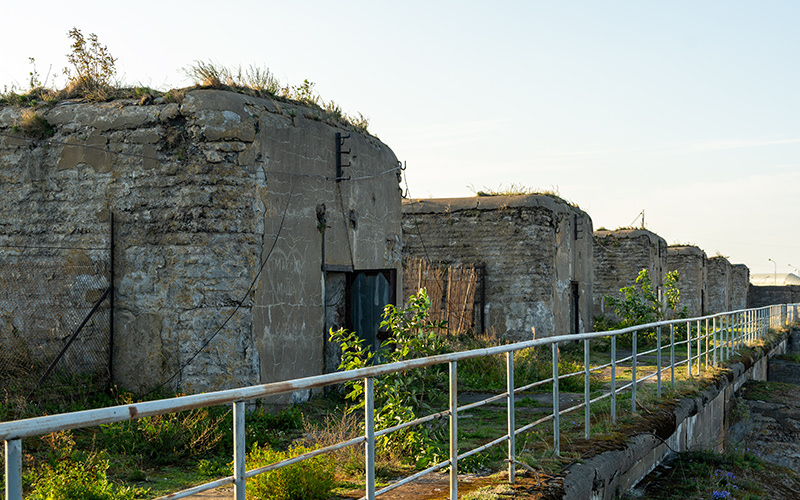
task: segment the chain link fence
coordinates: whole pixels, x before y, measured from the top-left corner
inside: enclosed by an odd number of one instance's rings
[[[1,247],[0,252],[0,402],[16,407],[33,402],[71,398],[107,388],[110,382],[111,330],[111,270],[109,249],[84,248]]]

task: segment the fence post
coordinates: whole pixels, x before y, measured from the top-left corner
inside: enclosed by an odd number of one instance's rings
[[[506,353],[507,363],[507,382],[508,400],[507,404],[508,416],[508,434],[509,438],[508,445],[508,453],[509,467],[508,465],[509,481],[511,484],[515,484],[515,396],[514,392],[515,388],[514,375],[514,351],[510,351]]]
[[[452,360],[449,364],[449,380],[450,386],[449,390],[450,394],[449,398],[450,410],[450,500],[457,500],[458,496],[458,484],[457,480],[458,470],[458,448],[457,411],[458,407],[457,384],[457,362]]]
[[[634,415],[636,412],[636,400],[637,378],[637,337],[638,331],[634,331],[632,334],[632,400],[632,404],[631,411]]]
[[[234,496],[235,500],[245,500],[246,496],[246,480],[245,473],[246,469],[245,460],[246,450],[245,435],[245,402],[241,401],[233,402],[234,466]]]
[[[590,436],[591,415],[590,411],[590,341],[586,338],[584,341],[584,375],[585,421],[585,438],[589,440]]]
[[[705,364],[707,371],[709,366],[709,360],[710,342],[709,338],[711,334],[710,335],[709,328],[709,321],[706,317],[704,327],[705,349]]]
[[[611,335],[611,405],[611,413],[612,423],[616,423],[616,335]]]
[[[691,321],[687,321],[687,362],[688,378],[692,378],[693,375],[692,370],[692,358],[691,351],[692,353],[691,338]]]
[[[553,428],[554,450],[556,456],[560,456],[560,443],[559,404],[559,352],[557,342],[551,343],[552,349],[552,363],[553,385]]]
[[[697,338],[697,350],[696,348],[697,356],[697,368],[698,376],[702,376],[702,371],[701,367],[702,357],[701,352],[702,354],[701,333],[701,324],[700,320],[697,320],[697,329],[698,333]]]
[[[22,463],[21,440],[19,439],[5,441],[5,476],[6,500],[22,500]]]
[[[365,448],[365,456],[366,476],[365,495],[368,500],[375,500],[375,440],[374,417],[374,379],[368,376],[365,380],[365,435],[366,439]]]
[[[660,400],[662,389],[662,353],[661,330],[661,326],[658,326],[657,329],[657,396]]]
[[[712,346],[713,350],[713,363],[715,367],[718,366],[717,355],[717,341],[718,343],[717,334],[717,328],[716,324],[717,320],[716,316],[712,318],[712,324],[713,342]]]
[[[670,324],[670,358],[671,380],[671,387],[674,391],[675,385],[675,349],[674,324]]]

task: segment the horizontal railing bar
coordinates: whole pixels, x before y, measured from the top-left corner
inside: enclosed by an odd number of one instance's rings
[[[365,436],[360,436],[350,440],[323,448],[318,449],[287,459],[262,467],[250,470],[245,472],[245,478],[250,478],[262,473],[277,469],[329,452],[333,451],[367,441]]]
[[[483,406],[492,402],[501,400],[508,397],[508,392],[503,392],[505,393],[498,394],[482,400],[459,407],[457,409],[459,413],[478,407]]]
[[[586,403],[584,402],[559,411],[559,415],[564,415],[585,407]]]
[[[0,423],[0,440],[10,440],[47,434],[58,431],[113,423],[140,418],[256,399],[296,391],[321,387],[372,377],[377,377],[399,371],[425,367],[444,363],[500,354],[560,342],[567,342],[622,335],[631,332],[723,316],[745,310],[745,309],[695,318],[668,320],[611,331],[576,334],[549,337],[499,346],[450,353],[345,371],[273,383],[185,396],[163,400],[143,402],[64,414],[53,415]]]
[[[615,392],[618,394],[629,388],[631,388],[633,387],[633,383],[632,381],[620,387],[617,387]]]
[[[581,376],[585,374],[584,370],[580,370],[582,371],[570,373],[562,375],[559,375],[559,380],[581,375]]]
[[[401,424],[375,432],[375,438],[415,425],[422,424],[440,417],[450,415],[450,410],[444,410],[444,411],[434,414],[419,418],[412,421]]]
[[[553,413],[539,419],[524,426],[514,431],[516,436],[522,433],[526,432],[530,429],[538,425],[554,418]]]
[[[375,492],[376,497],[382,494],[413,481],[437,470],[441,469],[451,464],[449,459],[445,461],[437,464],[415,474],[407,477],[383,488]],[[367,498],[362,496],[360,500],[364,500]]]
[[[644,332],[676,324],[688,326],[688,338],[672,343],[672,348],[686,344],[688,349],[686,358],[656,370],[606,394],[590,399],[588,389],[583,402],[543,417],[514,431],[513,435],[521,434],[538,425],[559,416],[571,413],[631,388],[637,383],[649,380],[672,368],[685,364],[692,366],[697,359],[699,371],[703,354],[708,359],[710,347],[728,349],[728,354],[739,354],[737,347],[744,344],[739,334],[748,331],[744,326],[730,325],[718,331],[727,330],[727,338],[717,337],[717,330],[708,330],[708,319],[727,317],[746,311],[756,311],[755,335],[759,336],[777,322],[776,305],[754,309],[745,309],[709,315],[697,318],[668,320],[611,331],[566,335],[544,338],[492,347],[439,355],[286,381],[147,402],[0,423],[0,440],[9,441],[63,430],[100,425],[224,404],[238,403],[259,398],[353,381],[374,378],[397,372],[480,357],[497,355],[550,344],[613,337],[632,332]],[[248,478],[327,453],[368,441],[367,436],[359,436],[350,440],[322,448],[263,467],[244,472],[244,477]],[[233,477],[226,477],[161,497],[157,500],[168,500],[184,498],[237,482]],[[425,423],[452,414],[450,409],[376,432],[376,438],[409,427]],[[452,464],[449,459],[385,487],[376,494],[382,494]],[[632,355],[597,367],[586,366],[582,371],[558,375],[559,380],[583,375],[634,360]],[[458,456],[464,459],[511,439],[508,434]],[[508,397],[508,391],[456,409],[462,411],[479,407]],[[537,381],[512,391],[515,394],[539,385],[554,383],[554,378]],[[664,351],[668,344],[637,354],[636,359]],[[700,345],[702,339],[706,339],[707,345],[704,353]],[[706,330],[703,334],[700,323],[706,319]],[[696,336],[692,332],[693,322],[697,322]],[[698,348],[692,353],[691,348],[696,339]]]
[[[506,441],[510,438],[507,434],[490,442],[459,455],[458,458],[459,461],[481,452],[491,447]]]
[[[232,475],[212,482],[206,483],[161,497],[156,498],[155,500],[175,500],[195,495],[203,492],[212,490],[230,484],[234,484],[234,479]]]
[[[552,383],[553,380],[552,377],[547,379],[534,382],[530,384],[523,386],[522,386],[514,391],[516,395],[516,393],[527,391],[527,390],[537,386],[542,385],[549,383]]]

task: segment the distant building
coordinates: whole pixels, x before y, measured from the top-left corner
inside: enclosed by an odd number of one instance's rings
[[[792,273],[780,273],[776,274],[772,273],[758,273],[750,275],[750,284],[757,286],[777,286],[800,285],[800,277]]]

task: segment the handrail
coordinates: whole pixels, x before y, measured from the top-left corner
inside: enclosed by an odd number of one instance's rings
[[[292,380],[172,398],[0,423],[0,440],[5,441],[6,465],[6,499],[21,500],[21,439],[69,429],[96,426],[152,416],[226,404],[234,404],[234,476],[210,482],[163,498],[182,498],[190,494],[233,483],[235,499],[243,499],[246,478],[339,448],[366,442],[367,498],[372,500],[375,496],[430,472],[451,465],[451,498],[457,498],[457,461],[505,441],[509,441],[509,464],[515,463],[513,436],[543,422],[554,420],[553,436],[555,452],[559,452],[559,415],[586,408],[586,438],[590,436],[589,410],[592,403],[611,397],[613,421],[616,417],[616,394],[631,390],[632,412],[636,411],[636,383],[656,377],[660,395],[663,373],[670,370],[673,386],[676,367],[686,364],[689,376],[700,369],[703,355],[707,369],[709,365],[709,351],[713,351],[713,364],[730,357],[737,347],[766,334],[770,328],[797,320],[799,304],[785,304],[713,314],[696,318],[667,320],[610,331],[574,334],[543,338],[498,346],[450,353]],[[244,401],[357,380],[365,380],[365,419],[367,431],[365,435],[271,465],[248,471],[244,467]],[[450,365],[450,408],[388,429],[371,430],[374,417],[372,380],[379,376],[445,363]],[[451,451],[449,459],[375,492],[374,443],[376,438],[407,427],[447,416],[451,422]],[[516,389],[510,375],[507,392],[461,407],[457,407],[457,362],[469,359],[509,353],[544,345],[552,345],[553,377]],[[553,382],[553,413],[516,430],[513,418],[509,416],[509,428],[505,435],[475,449],[459,454],[456,435],[458,413],[494,401],[506,399],[511,416],[517,392],[548,382]],[[586,366],[582,372],[558,374],[558,343],[584,341]],[[585,376],[585,396],[583,402],[564,409],[559,408],[559,379]],[[605,337],[612,338],[611,362],[601,367],[588,367],[589,341]],[[612,370],[612,390],[591,400],[589,392],[590,372],[609,366]],[[658,347],[637,355],[636,333],[648,330],[658,331]],[[637,359],[657,352],[658,366],[655,372],[640,378],[636,374]],[[626,333],[633,333],[632,355],[615,360],[615,338]],[[632,368],[632,380],[624,385],[616,386],[616,366],[629,361]],[[670,342],[661,343],[661,327],[670,327]],[[686,356],[675,357],[674,347],[687,344]],[[674,325],[687,325],[685,338],[680,338]],[[661,352],[670,348],[669,362],[662,364]],[[513,372],[513,355],[505,370]],[[514,482],[513,469],[510,465],[510,482]],[[695,354],[692,343],[697,341]],[[706,332],[701,333],[703,322]]]

